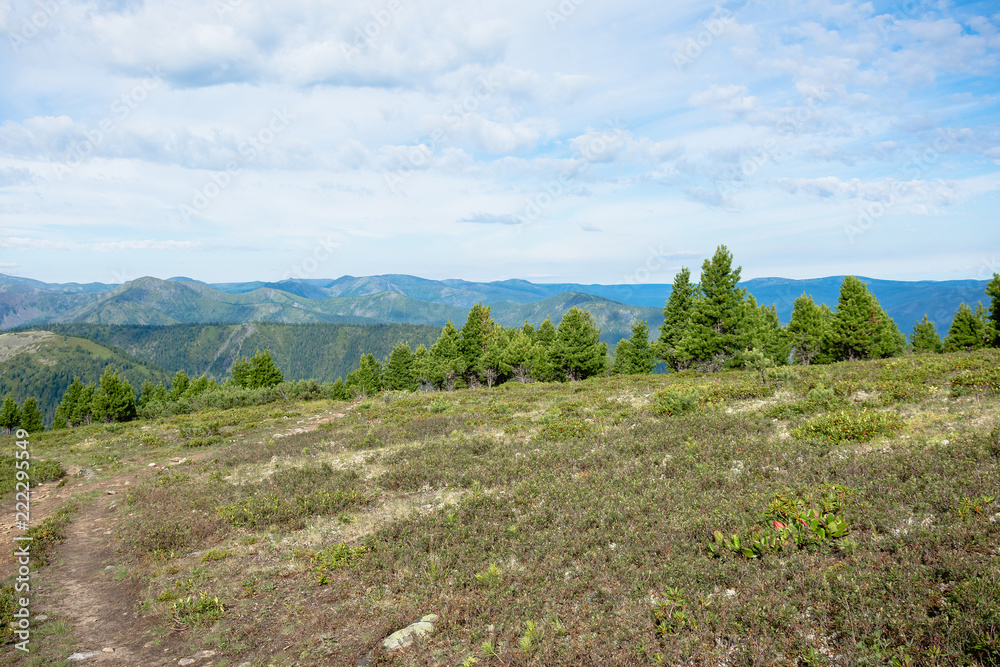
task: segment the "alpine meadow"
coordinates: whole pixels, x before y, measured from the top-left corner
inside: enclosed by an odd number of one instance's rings
[[[1000,667],[1000,10],[996,1],[678,0],[463,2],[459,0],[0,0],[0,501],[0,667]]]

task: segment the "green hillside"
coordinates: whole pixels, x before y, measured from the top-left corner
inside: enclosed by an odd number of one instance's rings
[[[356,402],[282,400],[280,393],[265,404],[48,432],[31,437],[32,461],[69,471],[56,514],[33,516],[32,583],[50,620],[37,622],[29,659],[0,658],[0,664],[56,665],[77,651],[111,646],[121,664],[295,665],[458,665],[483,667],[613,665],[996,665],[1000,658],[1000,350],[773,369],[765,374],[738,371],[597,377],[582,382],[521,384],[450,392],[388,392]],[[396,632],[425,617],[432,631],[401,651],[384,644]],[[60,592],[87,581],[87,624],[80,623],[79,602]],[[130,613],[127,644],[110,631],[122,623],[122,608]],[[12,578],[0,590],[0,605],[13,605]],[[0,639],[15,641],[6,625]]]
[[[345,376],[356,367],[362,354],[371,353],[381,360],[387,356],[396,342],[408,341],[414,348],[420,344],[431,345],[440,333],[440,327],[408,324],[353,324],[321,323],[299,324],[249,323],[245,324],[181,324],[162,326],[75,324],[49,325],[47,329],[60,333],[88,338],[153,364],[171,373],[182,370],[193,376],[207,374],[221,380],[227,376],[234,361],[243,356],[252,356],[256,350],[269,348],[288,380],[315,379],[323,383]]]
[[[46,413],[46,422],[50,423],[56,407],[76,375],[86,382],[96,382],[107,367],[113,367],[138,390],[145,381],[157,382],[169,380],[169,374],[155,365],[118,350],[114,350],[86,338],[69,335],[59,335],[46,331],[25,331],[0,334],[0,395],[11,393],[19,403],[30,397],[38,399],[40,408]]]

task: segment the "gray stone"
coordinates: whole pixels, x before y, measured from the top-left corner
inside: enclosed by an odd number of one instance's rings
[[[433,633],[434,629],[434,625],[438,620],[438,615],[432,614],[423,617],[420,621],[412,623],[404,628],[392,634],[382,642],[384,647],[387,651],[394,651],[405,647],[413,643],[415,637],[421,637]]]
[[[103,655],[103,653],[99,651],[92,651],[88,652],[78,652],[71,655],[66,659],[71,662],[82,661],[95,657]]]

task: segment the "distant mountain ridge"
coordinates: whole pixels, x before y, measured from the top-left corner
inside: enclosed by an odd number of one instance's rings
[[[533,283],[523,280],[476,282],[455,279],[435,280],[400,274],[361,277],[345,276],[335,279],[297,279],[274,282],[205,283],[180,276],[164,280],[146,276],[123,284],[58,284],[0,274],[0,330],[64,322],[134,325],[227,322],[265,322],[402,323],[440,325],[449,319],[461,325],[470,306],[480,301],[491,306],[496,320],[510,327],[528,320],[536,324],[548,315],[557,321],[572,304],[592,311],[608,343],[627,335],[632,319],[646,319],[654,331],[661,324],[662,308],[672,289],[668,284],[602,285]],[[944,334],[959,304],[984,302],[987,281],[893,281],[863,278],[904,334],[926,313]],[[812,279],[756,278],[741,283],[762,305],[774,304],[782,321],[788,322],[794,300],[804,292],[835,309],[843,275]]]

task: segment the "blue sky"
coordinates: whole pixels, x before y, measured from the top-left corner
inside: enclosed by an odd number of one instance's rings
[[[227,281],[406,273],[427,277],[609,283],[669,282],[682,264],[696,269],[723,242],[749,277],[805,278],[849,273],[887,279],[983,279],[1000,269],[1000,100],[1000,11],[992,3],[774,1],[707,3],[507,0],[503,2],[255,0],[96,0],[0,1],[0,272],[51,281],[120,282],[145,275]]]

